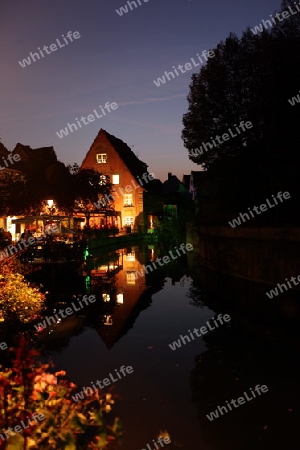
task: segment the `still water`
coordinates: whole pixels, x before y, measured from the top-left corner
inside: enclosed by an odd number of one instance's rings
[[[141,270],[142,265],[164,255],[163,251],[153,246],[135,247],[104,253],[95,251],[88,263],[83,292],[96,295],[96,304],[59,323],[43,341],[44,355],[51,358],[58,370],[66,370],[69,377],[80,389],[107,377],[123,366],[132,366],[133,372],[115,382],[113,388],[119,396],[112,413],[120,417],[123,424],[124,436],[121,449],[128,450],[155,449],[152,440],[157,438],[160,431],[168,431],[172,443],[164,446],[168,449],[211,450],[273,449],[288,445],[290,449],[299,448],[297,434],[297,423],[299,419],[299,391],[298,382],[300,373],[295,349],[276,337],[264,334],[253,325],[249,328],[227,305],[223,307],[221,293],[217,305],[211,309],[209,296],[198,275],[200,269],[193,254],[185,256],[146,275],[135,277],[136,271]],[[218,313],[232,314],[232,321],[202,337],[194,339],[174,351],[168,346],[182,335],[188,334],[188,330],[198,329]],[[210,422],[206,415],[225,404],[226,400],[236,399],[258,384],[268,386],[269,392]],[[54,293],[50,310],[54,308],[55,296],[63,297],[63,290],[77,294],[79,287],[63,278],[58,285],[55,279],[46,288]],[[105,274],[108,268],[110,272],[109,278]]]

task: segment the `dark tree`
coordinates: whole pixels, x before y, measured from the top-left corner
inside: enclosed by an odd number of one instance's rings
[[[72,176],[68,168],[61,162],[59,162],[50,165],[45,172],[45,181],[47,185],[48,193],[47,198],[53,198],[57,205],[59,210],[68,213],[72,213],[73,207],[73,191],[74,193],[73,185],[73,181]]]
[[[214,49],[215,54],[200,71],[192,76],[188,98],[189,108],[183,119],[182,138],[190,159],[197,164],[208,170],[211,182],[207,189],[210,193],[210,202],[215,204],[215,209],[218,213],[229,209],[239,212],[257,202],[281,190],[289,191],[293,199],[289,204],[291,218],[298,207],[300,192],[299,184],[300,154],[298,150],[300,143],[299,123],[300,119],[300,104],[292,105],[287,101],[300,92],[300,12],[276,23],[273,27],[256,34],[249,27],[240,38],[232,34]],[[253,127],[226,141],[221,136],[230,129],[234,131],[241,121],[253,123]],[[199,150],[203,143],[211,143],[218,135],[223,142],[210,148]],[[287,0],[282,3],[280,11],[286,11],[290,5],[295,10],[293,1]],[[279,214],[277,210],[270,212],[269,217]],[[281,206],[282,218],[285,210],[285,206]]]
[[[295,143],[300,141],[298,126],[300,115],[300,109],[289,105],[288,99],[299,92],[300,58],[300,13],[276,24],[273,28],[256,35],[249,29],[239,38],[232,34],[215,49],[215,57],[208,60],[207,65],[201,69],[200,73],[192,76],[188,98],[189,108],[183,119],[184,128],[182,134],[183,142],[188,151],[190,159],[208,169],[216,162],[233,157],[240,153],[248,153],[256,149],[268,159],[275,155],[289,152],[294,157]],[[211,149],[205,150],[200,155],[197,151],[203,143],[210,142],[212,138],[227,132],[229,128],[233,129],[242,121],[252,121],[253,128]],[[280,11],[286,10],[289,5],[293,5],[293,1],[285,1]]]
[[[74,210],[85,214],[87,227],[89,227],[90,216],[92,212],[99,212],[94,204],[100,204],[102,198],[101,212],[111,208],[111,201],[109,201],[112,187],[109,176],[101,174],[93,169],[86,169],[76,170],[76,167],[74,170],[70,169],[73,173],[72,177],[73,179],[73,188]]]

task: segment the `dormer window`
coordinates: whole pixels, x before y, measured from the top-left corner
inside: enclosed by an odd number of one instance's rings
[[[101,154],[96,154],[96,160],[98,164],[108,163],[107,162],[107,154],[105,153],[99,153]]]

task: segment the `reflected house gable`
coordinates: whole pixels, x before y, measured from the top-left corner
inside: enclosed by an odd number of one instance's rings
[[[137,318],[142,310],[149,306],[148,302],[143,302],[142,297],[147,290],[145,274],[137,280],[133,277],[128,277],[128,275],[142,269],[142,265],[138,258],[138,251],[132,249],[125,252],[122,259],[122,270],[119,270],[114,276],[114,280],[117,293],[116,296],[116,305],[108,313],[103,316],[102,326],[98,328],[98,333],[107,348],[112,348],[133,326]],[[106,306],[110,303],[106,301]],[[106,296],[106,300],[109,298]]]

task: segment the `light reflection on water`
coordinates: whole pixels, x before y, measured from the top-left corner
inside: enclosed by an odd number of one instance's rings
[[[92,283],[88,287],[87,293],[94,293],[98,300],[85,314],[63,320],[44,344],[58,369],[66,370],[69,376],[80,388],[105,378],[123,365],[133,367],[134,372],[114,383],[114,389],[121,397],[113,410],[123,421],[125,434],[122,449],[141,450],[157,436],[160,430],[168,430],[172,440],[167,449],[212,450],[264,450],[289,441],[293,450],[299,419],[299,371],[296,352],[281,338],[277,338],[263,322],[260,295],[261,288],[239,281],[237,286],[236,280],[222,280],[220,275],[205,272],[190,255],[138,278],[132,275],[145,264],[166,254],[153,248],[134,247],[116,251],[109,257],[105,254],[91,256],[90,269],[100,273],[90,273]],[[271,393],[210,423],[205,416],[227,400],[236,398],[257,384],[267,384]],[[205,325],[216,313],[207,304],[220,313],[232,315],[229,326],[220,328],[190,342],[173,352],[168,345],[194,329]],[[97,277],[107,266],[111,269],[110,277]],[[247,324],[249,305],[252,313]],[[272,308],[266,317],[272,317]],[[279,322],[276,329],[281,330]],[[253,317],[259,317],[256,323]]]
[[[106,268],[103,261],[94,261],[91,275],[94,281],[90,287],[90,292],[96,294],[98,301],[105,300],[102,304],[102,308],[93,308],[92,317],[88,317],[80,335],[71,337],[67,346],[58,351],[50,351],[50,355],[57,367],[67,371],[69,377],[80,387],[89,385],[97,380],[101,380],[123,365],[133,367],[134,372],[114,384],[115,391],[122,396],[115,409],[124,424],[125,435],[123,449],[139,450],[152,441],[160,430],[166,430],[170,433],[173,447],[174,440],[185,448],[197,448],[201,441],[198,429],[196,411],[191,399],[189,384],[189,377],[194,365],[195,356],[205,350],[205,343],[199,338],[173,352],[168,345],[191,329],[201,326],[215,314],[207,308],[196,308],[191,305],[188,295],[192,284],[191,278],[185,276],[186,261],[180,261],[181,267],[176,264],[176,270],[172,270],[172,266],[161,268],[147,276],[140,276],[136,279],[133,275],[137,270],[141,270],[144,263],[157,257],[152,248],[145,252],[136,247],[121,252],[122,270],[117,270],[114,276],[109,281],[99,278]],[[106,266],[110,266],[110,270],[115,270],[117,266],[108,262]],[[166,276],[170,271],[174,273],[174,279]],[[55,333],[51,333],[51,342],[55,337]]]

